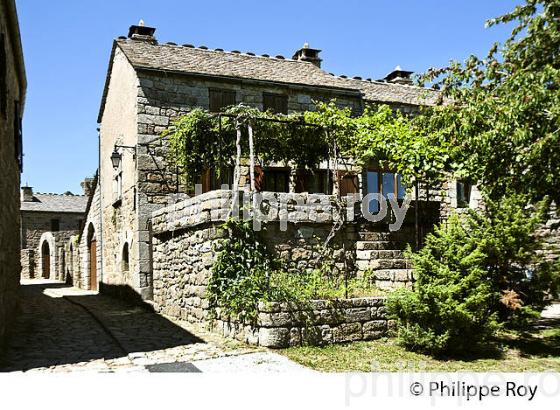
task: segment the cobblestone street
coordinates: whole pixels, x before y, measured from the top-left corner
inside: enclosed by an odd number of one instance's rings
[[[285,371],[305,370],[299,366],[276,354],[248,347],[240,343],[222,338],[199,327],[170,320],[143,307],[130,305],[110,297],[70,287],[59,282],[45,280],[39,281],[25,281],[21,289],[21,310],[4,359],[0,363],[0,371],[42,371],[53,372],[86,371],[110,372],[127,371],[187,371],[191,372],[241,370]]]

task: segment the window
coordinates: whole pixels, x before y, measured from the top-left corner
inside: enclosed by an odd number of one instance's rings
[[[456,187],[457,195],[457,208],[464,208],[469,207],[471,192],[471,184],[463,181],[457,181]]]
[[[7,115],[7,99],[8,95],[7,84],[7,57],[5,43],[5,38],[4,34],[0,34],[0,112],[6,119]]]
[[[358,193],[359,189],[358,175],[351,173],[344,173],[339,176],[339,196],[343,197],[349,194]]]
[[[225,184],[231,187],[233,183],[233,169],[230,167],[222,167],[219,173],[216,168],[211,168],[206,170],[203,175],[198,178],[197,183],[200,183],[202,186],[202,193],[208,192],[212,190],[216,190],[221,189],[222,184]]]
[[[406,190],[402,182],[401,176],[396,173],[388,171],[381,171],[375,169],[367,171],[367,193],[381,193],[386,198],[391,194],[398,199],[403,199],[406,194]],[[379,210],[379,204],[377,200],[372,200],[369,205],[369,211],[376,214]]]
[[[264,191],[277,192],[289,192],[289,177],[290,173],[289,169],[279,168],[268,168],[264,170],[264,174],[262,190]]]
[[[213,89],[209,89],[209,112],[218,112],[222,111],[227,107],[236,104],[236,92],[233,90]]]
[[[122,202],[122,183],[123,185],[122,178],[122,169],[119,168],[116,173],[113,179],[113,206],[116,207],[120,206]]]
[[[51,229],[49,230],[52,232],[58,232],[60,229],[60,220],[58,219],[51,219],[50,224]]]
[[[332,171],[324,170],[316,170],[312,171],[310,170],[300,169],[296,171],[295,188],[295,192],[299,193],[302,192],[315,193],[332,194]]]
[[[263,93],[263,111],[272,111],[273,113],[288,114],[288,96],[286,95],[275,94],[267,93]]]
[[[123,245],[122,260],[122,271],[124,272],[128,272],[130,267],[129,264],[129,247],[128,243],[125,243],[124,247]]]

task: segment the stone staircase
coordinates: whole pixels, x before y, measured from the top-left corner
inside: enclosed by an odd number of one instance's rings
[[[404,250],[408,244],[414,244],[414,231],[409,228],[404,228],[397,232],[381,231],[372,231],[362,230],[358,232],[358,239],[356,243],[356,254],[355,265],[359,276],[367,271],[371,272],[375,279],[375,284],[381,289],[388,289],[392,288],[412,285],[413,275],[410,263],[404,256]]]

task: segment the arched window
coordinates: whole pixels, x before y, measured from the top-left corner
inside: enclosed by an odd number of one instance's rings
[[[122,271],[124,272],[128,272],[129,270],[129,247],[128,243],[125,243],[122,254]]]

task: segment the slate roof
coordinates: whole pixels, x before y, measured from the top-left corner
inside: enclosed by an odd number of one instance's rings
[[[122,38],[118,38],[114,43],[105,90],[98,119],[100,123],[106,95],[115,47],[119,47],[135,69],[166,71],[194,75],[238,79],[294,85],[327,88],[336,92],[361,96],[367,101],[415,105],[429,105],[434,104],[437,92],[419,87],[378,81],[362,80],[333,75],[308,62],[282,58],[261,56],[168,44],[161,44]]]
[[[349,84],[359,89],[363,94],[364,100],[373,102],[392,103],[398,103],[418,106],[423,105],[435,105],[439,94],[436,90],[411,85],[390,83],[381,81],[370,81],[366,80],[346,79]]]
[[[86,196],[80,195],[68,195],[44,193],[37,193],[32,197],[34,198],[33,202],[21,202],[21,211],[53,212],[64,213],[85,213],[87,205],[88,199]]]

